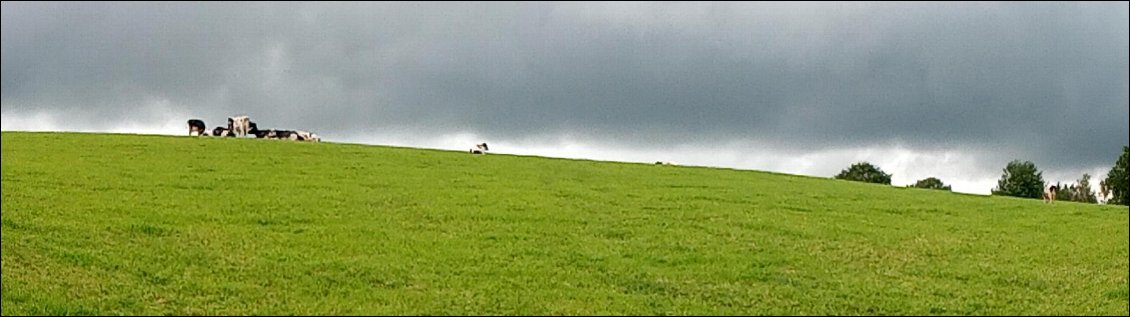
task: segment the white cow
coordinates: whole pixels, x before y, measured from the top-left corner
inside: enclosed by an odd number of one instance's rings
[[[474,154],[485,154],[489,149],[486,143],[481,143],[479,144],[475,144],[475,147],[470,149],[469,153]]]
[[[239,137],[245,137],[250,131],[250,121],[248,116],[244,115],[232,117],[228,118],[228,127],[230,131]]]

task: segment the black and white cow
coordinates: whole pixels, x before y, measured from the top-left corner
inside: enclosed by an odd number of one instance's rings
[[[253,128],[249,132],[257,138],[273,138],[273,130],[270,129],[266,130],[262,130],[258,129],[252,122],[252,126]]]
[[[245,115],[239,115],[241,116],[230,117],[228,120],[228,129],[232,131],[236,136],[242,137],[247,136],[251,129],[249,117]]]
[[[296,131],[288,130],[272,130],[274,133],[273,138],[278,139],[285,139],[298,141],[302,141],[303,139]]]
[[[487,143],[481,143],[479,144],[475,144],[475,147],[470,149],[469,153],[474,154],[485,154],[489,149]]]
[[[206,134],[206,127],[205,123],[201,120],[197,119],[191,119],[187,121],[189,132],[189,136],[200,136]]]
[[[295,132],[301,140],[305,141],[314,142],[320,142],[320,137],[317,135],[313,133],[307,131],[297,130]]]
[[[1058,184],[1048,186],[1045,190],[1043,194],[1043,199],[1045,203],[1054,203],[1056,199],[1057,192],[1059,188]]]
[[[272,139],[283,139],[300,140],[298,135],[295,131],[285,130],[270,129],[266,130],[258,130],[255,136],[259,138]]]
[[[229,129],[227,129],[223,127],[216,127],[213,131],[213,136],[222,137],[235,137],[235,134]]]

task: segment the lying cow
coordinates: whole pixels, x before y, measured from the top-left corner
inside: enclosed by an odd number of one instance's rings
[[[264,131],[260,130],[256,136],[261,138],[270,139],[286,139],[299,141],[306,140],[295,131],[287,130],[279,130],[271,129]]]
[[[253,133],[257,138],[272,139],[285,139],[297,141],[301,141],[320,142],[320,138],[318,135],[306,131],[284,130],[268,129],[270,130],[257,130]]]
[[[215,127],[217,128],[213,129],[212,135],[214,136],[221,137],[235,137],[236,135],[229,129],[227,129],[223,127]]]
[[[474,154],[485,154],[489,149],[487,143],[481,143],[479,144],[475,144],[475,147],[470,149],[469,153]]]
[[[206,135],[206,128],[205,124],[202,120],[196,119],[191,119],[187,121],[189,132],[189,136],[199,136]]]
[[[257,138],[270,138],[274,136],[273,131],[275,130],[260,130],[256,128],[249,132]]]
[[[298,131],[293,131],[299,136],[300,140],[314,142],[320,142],[320,137],[317,135],[313,133],[307,131],[297,130]]]

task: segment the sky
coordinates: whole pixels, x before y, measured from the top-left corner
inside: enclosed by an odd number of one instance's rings
[[[637,162],[673,161],[682,164],[831,177],[856,162],[869,162],[892,174],[893,185],[902,186],[936,176],[959,192],[988,194],[1010,160],[1033,161],[1050,182],[1073,182],[1086,172],[1101,180],[1128,143],[1129,13],[1128,2],[972,2],[968,3],[878,2],[661,2],[364,2],[172,2],[3,2],[0,12],[2,92],[0,96],[0,128],[5,131],[70,131],[187,135],[187,119],[203,119],[209,127],[226,125],[226,117],[248,114],[261,128],[312,130],[326,141],[466,151],[476,143],[487,142],[495,153]]]

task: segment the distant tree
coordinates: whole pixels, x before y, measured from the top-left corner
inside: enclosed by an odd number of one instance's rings
[[[844,170],[834,178],[839,179],[855,181],[891,185],[891,174],[887,174],[877,167],[867,162],[860,162],[852,165],[847,169]]]
[[[1042,172],[1038,171],[1034,163],[1027,161],[1014,160],[1008,164],[1004,170],[1001,178],[998,182],[998,186],[992,190],[993,195],[999,195],[1025,198],[1042,199],[1044,181],[1042,177]]]
[[[1115,165],[1108,174],[1107,178],[1103,182],[1110,193],[1111,197],[1108,203],[1113,204],[1126,205],[1130,205],[1130,195],[1128,195],[1128,187],[1130,187],[1130,179],[1127,174],[1128,156],[1128,147],[1124,146],[1123,153],[1117,161]]]
[[[1074,197],[1075,193],[1075,188],[1074,184],[1061,184],[1057,182],[1054,186],[1056,187],[1056,200],[1063,201],[1077,201]]]
[[[951,191],[951,186],[945,184],[939,179],[934,177],[930,177],[918,181],[910,187],[918,188],[931,189],[944,190]]]
[[[1097,198],[1090,186],[1090,180],[1091,176],[1088,174],[1084,174],[1083,177],[1072,184],[1054,184],[1057,188],[1056,195],[1056,199],[1062,201],[1069,201],[1085,203],[1097,203]]]
[[[1091,187],[1090,182],[1091,176],[1085,173],[1081,179],[1079,179],[1074,187],[1073,197],[1072,201],[1095,204],[1098,200],[1094,192]]]

